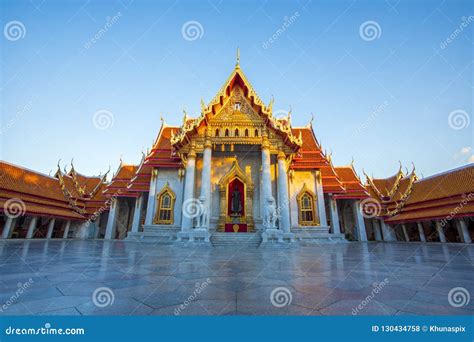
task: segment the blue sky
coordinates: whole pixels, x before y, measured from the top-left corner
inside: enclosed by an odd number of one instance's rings
[[[314,113],[313,127],[324,148],[332,152],[334,164],[343,165],[355,160],[357,168],[377,177],[389,176],[397,170],[399,160],[410,168],[413,161],[419,173],[426,176],[465,164],[473,157],[473,53],[474,9],[470,1],[201,1],[75,1],[63,2],[47,0],[18,1],[2,0],[0,7],[0,23],[2,28],[0,60],[1,112],[1,159],[46,173],[54,169],[59,158],[64,165],[74,158],[77,170],[87,174],[97,174],[117,167],[120,156],[128,163],[139,163],[142,151],[150,147],[159,130],[161,114],[168,124],[181,124],[183,107],[191,116],[199,115],[201,97],[207,104],[222,85],[235,65],[236,48],[240,47],[242,68],[264,103],[275,97],[274,111],[292,109],[293,126],[306,125]],[[99,129],[94,124],[94,113],[106,111],[114,121]],[[183,27],[190,21],[197,22],[198,36],[183,34]],[[12,21],[20,22],[18,38],[12,30]]]

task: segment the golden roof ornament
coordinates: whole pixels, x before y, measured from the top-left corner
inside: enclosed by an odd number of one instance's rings
[[[237,50],[236,59],[236,67],[239,67],[240,65],[240,49],[238,46]]]
[[[187,113],[185,109],[183,109],[183,115],[184,113],[183,120],[183,126],[185,126],[188,119],[188,117]]]
[[[269,112],[269,116],[273,115],[272,114],[272,112],[274,101],[274,97],[272,94],[272,97],[268,106],[267,107],[267,111]]]

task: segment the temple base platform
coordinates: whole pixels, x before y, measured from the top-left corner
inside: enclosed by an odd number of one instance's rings
[[[262,243],[291,243],[295,241],[294,237],[296,236],[292,233],[285,233],[281,230],[277,229],[266,229],[262,234]]]
[[[323,243],[340,242],[345,242],[346,240],[344,234],[334,234],[329,232],[330,227],[326,226],[317,226],[315,227],[297,227],[291,229],[295,236],[295,240],[301,244]]]

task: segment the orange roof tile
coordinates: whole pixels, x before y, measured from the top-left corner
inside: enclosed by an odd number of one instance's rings
[[[473,164],[426,178],[414,182],[412,190],[399,214],[392,217],[385,221],[391,223],[423,219],[425,220],[438,218],[449,215],[453,217],[464,216],[474,216],[474,164]]]

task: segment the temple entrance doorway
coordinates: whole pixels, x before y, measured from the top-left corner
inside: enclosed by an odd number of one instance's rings
[[[220,217],[218,230],[222,232],[237,233],[254,232],[254,227],[252,213],[252,206],[253,186],[250,177],[243,172],[238,164],[237,159],[235,159],[232,166],[226,175],[223,176],[219,183],[220,193]]]

